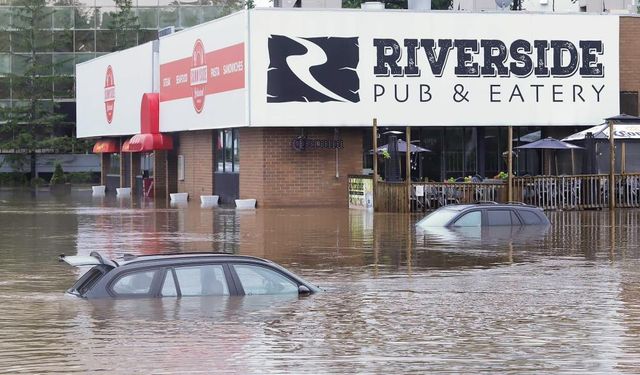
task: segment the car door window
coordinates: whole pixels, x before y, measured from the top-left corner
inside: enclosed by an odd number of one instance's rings
[[[473,211],[465,214],[456,221],[452,226],[459,227],[469,227],[480,226],[482,221],[481,216],[481,211]]]
[[[246,265],[237,264],[233,266],[246,295],[258,295],[277,294],[298,293],[298,286],[288,278],[281,274],[275,271],[262,266]]]
[[[512,224],[511,217],[511,210],[487,210],[487,225],[492,226],[509,226]]]
[[[174,297],[178,295],[175,282],[173,273],[171,269],[167,269],[163,285],[161,292],[161,296],[166,297]]]
[[[202,265],[204,266],[184,267],[175,268],[175,272],[177,277],[178,285],[182,296],[201,296],[224,295],[229,295],[229,291],[222,265]]]
[[[113,285],[112,290],[117,294],[141,295],[150,293],[152,282],[157,270],[148,270],[146,271],[142,271],[129,273],[119,278]]]
[[[525,223],[525,224],[532,225],[540,224],[541,222],[540,218],[533,212],[523,210],[519,211],[519,212]]]

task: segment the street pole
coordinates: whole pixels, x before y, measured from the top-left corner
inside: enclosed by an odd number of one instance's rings
[[[411,212],[411,170],[410,157],[411,135],[411,129],[408,125],[406,128],[406,148],[405,163],[406,161],[405,170],[405,180],[408,200],[407,198],[407,213]]]
[[[513,151],[513,130],[512,126],[508,126],[508,151],[507,166],[508,170],[507,187],[507,201],[509,202],[513,201],[513,159],[512,155]]]
[[[609,206],[610,210],[615,210],[615,195],[614,191],[615,187],[615,156],[614,123],[612,119],[608,120],[609,124],[609,135],[610,157],[610,162],[609,185]]]
[[[377,191],[378,173],[377,150],[377,118],[373,118],[372,133],[373,157],[373,186],[372,184],[373,189],[372,194],[373,192],[373,207],[375,212],[377,208]]]

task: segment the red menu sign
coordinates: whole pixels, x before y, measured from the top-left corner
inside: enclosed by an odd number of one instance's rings
[[[192,98],[194,110],[198,113],[203,111],[206,96],[213,94],[245,88],[245,77],[244,42],[229,47],[207,52],[202,41],[198,39],[194,44],[192,56],[178,60],[165,63],[160,66],[160,102],[164,102],[186,98]]]

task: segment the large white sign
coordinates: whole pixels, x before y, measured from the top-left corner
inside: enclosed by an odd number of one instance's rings
[[[597,123],[619,112],[619,21],[617,16],[504,13],[480,14],[346,11],[254,10],[250,16],[251,126],[370,126],[372,118],[378,118],[380,125],[442,126],[551,125],[580,125]]]
[[[136,134],[140,132],[140,108],[142,95],[153,91],[153,42],[104,56],[76,65],[76,114],[77,137],[115,136]]]
[[[248,27],[247,12],[240,12],[233,15],[188,29],[160,39],[160,131],[164,132],[246,126],[247,122],[247,97],[246,84],[247,80],[246,57]]]

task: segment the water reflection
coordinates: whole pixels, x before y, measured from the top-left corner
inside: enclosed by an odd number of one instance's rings
[[[552,225],[545,229],[536,227],[440,231],[422,231],[413,226],[420,217],[333,209],[285,209],[238,211],[222,207],[201,209],[196,201],[178,209],[135,199],[93,198],[89,189],[58,198],[43,192],[0,191],[0,372],[18,373],[110,371],[116,373],[149,372],[272,373],[424,373],[443,371],[458,373],[503,372],[635,373],[640,365],[640,257],[638,246],[640,211],[549,212]],[[306,298],[296,296],[199,298],[108,301],[86,301],[61,294],[78,276],[78,271],[56,262],[58,253],[85,254],[96,250],[114,258],[124,253],[220,251],[265,257],[278,262],[328,291]]]

